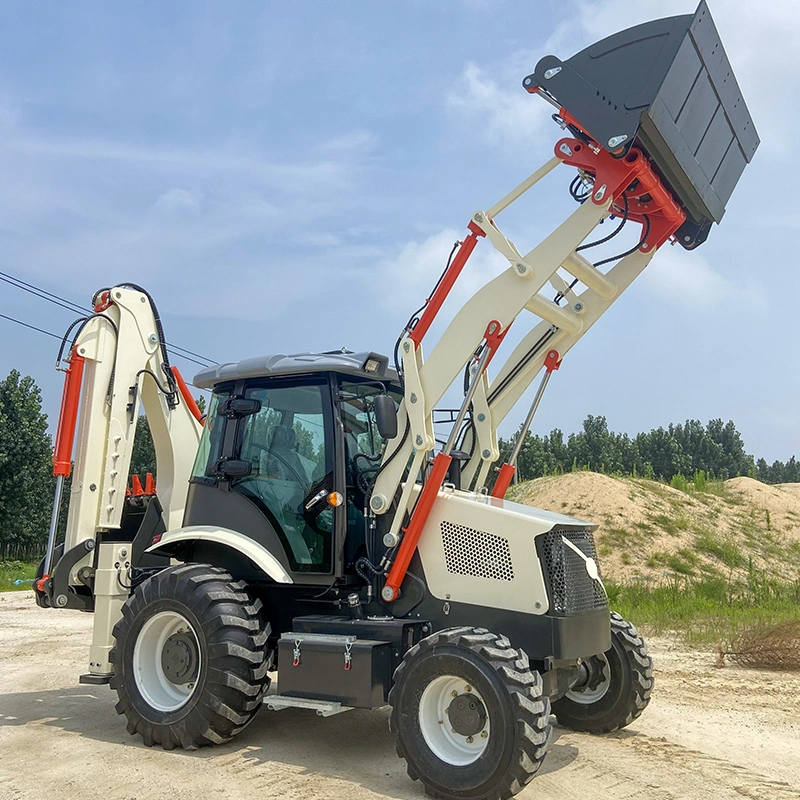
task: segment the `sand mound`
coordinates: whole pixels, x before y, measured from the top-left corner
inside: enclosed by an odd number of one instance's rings
[[[680,575],[700,577],[718,576],[744,578],[750,562],[785,579],[800,579],[800,484],[769,486],[749,478],[737,478],[712,486],[709,492],[684,492],[654,481],[630,478],[617,478],[590,472],[576,472],[559,476],[545,477],[511,487],[508,499],[599,523],[596,538],[605,576],[616,581],[641,580],[652,582]]]

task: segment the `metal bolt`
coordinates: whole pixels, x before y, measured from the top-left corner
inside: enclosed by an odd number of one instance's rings
[[[562,67],[556,67],[548,70],[544,73],[544,77],[547,81],[557,74],[562,71]]]
[[[488,738],[488,733],[486,730],[482,730],[480,734],[481,738]]]
[[[438,720],[438,724],[442,725],[443,723],[444,725],[444,721],[442,720]]]
[[[417,402],[417,397],[415,393],[412,393],[410,396],[410,401],[412,404]]]
[[[581,302],[576,302],[573,306],[574,312],[578,313],[582,312],[584,309],[584,304]]]
[[[485,448],[482,452],[482,456],[484,459],[488,459],[491,455],[491,454],[490,450],[486,449]]]
[[[451,693],[451,697],[456,698],[458,695],[458,693],[454,690],[452,690]]]
[[[489,326],[488,331],[490,334],[494,334],[499,326],[494,322],[491,322]]]
[[[410,352],[410,348],[411,348],[410,342],[405,342],[403,345],[403,349],[406,353]]]
[[[155,344],[158,342],[158,338],[155,333],[151,333],[148,338],[149,342],[153,344]]]
[[[603,198],[607,187],[605,183],[595,192],[594,199],[600,202]]]
[[[389,532],[383,538],[383,542],[384,546],[389,547],[393,547],[398,543],[399,538],[396,534]]]
[[[96,484],[92,483],[89,487],[90,491],[96,491],[97,487]]]
[[[84,355],[86,351],[85,348],[80,348],[80,354],[83,355]]]
[[[538,610],[539,607],[540,609],[542,605],[541,602],[537,601],[535,602],[535,606]]]
[[[642,250],[647,250],[649,247],[648,243],[646,242],[644,242],[641,246]]]
[[[67,604],[68,600],[66,595],[62,594],[57,596],[56,601],[56,606],[64,608]]]
[[[474,214],[474,220],[479,223],[483,222],[484,218],[482,213],[478,212]]]
[[[571,149],[567,143],[562,143],[559,148],[560,152],[561,152],[567,156],[571,156],[573,153],[572,149]]]
[[[483,413],[479,413],[477,416],[477,420],[480,422],[484,422],[486,418],[486,415]]]
[[[388,601],[392,601],[394,598],[394,592],[391,587],[385,586],[381,591],[381,595],[384,600]]]
[[[115,298],[117,299],[121,299],[122,296],[120,292],[116,292],[115,294]]]
[[[415,442],[417,446],[421,446],[423,443],[423,438],[421,435],[417,435],[419,436],[416,436]]]
[[[146,301],[146,298],[143,296],[140,297],[140,302],[143,303],[147,302]]]
[[[380,511],[384,506],[385,502],[383,497],[379,495],[374,495],[370,501],[370,507],[375,511]]]
[[[687,236],[684,237],[684,241],[686,242],[690,242],[691,241],[691,237],[687,235]]]
[[[186,685],[188,689],[192,689],[194,688],[194,684],[193,683],[190,683]]]
[[[465,685],[465,691],[467,692],[471,692],[473,689],[474,688],[470,685],[469,684]]]
[[[520,263],[517,263],[516,268],[519,274],[523,274],[526,272],[526,268],[524,264]]]
[[[473,741],[474,741],[472,736],[467,736],[466,739],[467,743],[473,743]]]
[[[533,80],[529,77],[526,77],[523,82],[524,85],[527,86],[531,85],[532,81]]]
[[[627,140],[628,136],[626,135],[620,135],[612,137],[608,140],[608,146],[611,148],[615,148]]]

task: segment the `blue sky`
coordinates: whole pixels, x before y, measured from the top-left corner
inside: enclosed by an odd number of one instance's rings
[[[592,41],[643,20],[695,10],[692,1],[497,2],[99,3],[5,2],[0,6],[0,269],[84,304],[96,288],[125,280],[149,289],[161,309],[168,340],[219,360],[338,347],[389,351],[406,318],[423,300],[474,210],[487,207],[548,158],[561,131],[549,121],[550,107],[522,91],[521,80],[546,53],[566,58]],[[800,22],[789,0],[767,4],[712,0],[711,8],[763,143],[729,203],[727,215],[703,247],[692,253],[666,246],[636,283],[566,358],[539,411],[534,430],[576,430],[586,414],[604,414],[612,428],[632,433],[687,418],[735,420],[751,453],[771,460],[799,453],[797,317],[791,305],[800,288],[795,254],[798,170],[792,142],[800,93]],[[1,320],[0,375],[15,367],[39,382],[51,420],[57,412],[61,380],[53,369],[56,341]],[[526,251],[572,210],[565,167],[520,211],[503,220],[504,231]],[[60,334],[72,318],[68,313],[0,283],[0,311]],[[505,264],[484,241],[456,292],[449,310]],[[526,412],[524,400],[500,433],[510,433]]]

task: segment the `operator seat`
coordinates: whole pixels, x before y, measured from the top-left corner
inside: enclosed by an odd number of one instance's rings
[[[262,455],[262,470],[282,480],[301,484],[304,491],[311,479],[306,467],[302,462],[297,452],[297,435],[293,428],[283,425],[277,425],[273,430],[268,451]]]

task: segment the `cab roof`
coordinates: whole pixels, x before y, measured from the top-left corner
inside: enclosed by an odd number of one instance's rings
[[[202,370],[195,377],[193,383],[199,388],[210,389],[219,384],[248,378],[310,375],[329,372],[334,372],[353,376],[393,382],[397,380],[397,372],[389,366],[389,360],[386,356],[371,352],[354,353],[343,348],[342,350],[318,353],[278,354],[267,355],[245,359],[240,361],[220,364]]]

